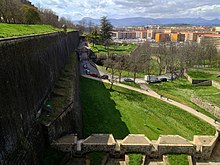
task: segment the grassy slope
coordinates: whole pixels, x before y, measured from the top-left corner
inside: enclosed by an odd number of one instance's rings
[[[190,101],[191,95],[193,94],[198,96],[209,101],[217,104],[218,106],[220,103],[220,98],[216,93],[220,92],[220,90],[210,86],[209,87],[203,86],[193,86],[191,83],[184,79],[179,79],[172,82],[166,82],[154,84],[149,84],[150,87],[158,93],[172,99],[192,107],[193,108],[213,118],[215,118],[214,116],[197,106]]]
[[[99,82],[83,78],[81,78],[81,99],[83,108],[84,128],[84,132],[85,138],[93,133],[112,133],[115,138],[122,139],[130,133],[139,133],[144,134],[150,139],[157,139],[160,134],[178,134],[188,139],[192,140],[193,135],[198,134],[209,135],[213,135],[215,132],[214,128],[202,121],[180,109],[171,105],[165,103],[153,98],[119,87],[114,87],[114,91],[109,91],[109,85]],[[138,155],[130,155],[130,164],[139,164],[142,158],[142,155]],[[92,159],[93,164],[100,164],[100,157],[98,161]],[[202,124],[205,127],[201,127]]]
[[[115,138],[122,139],[130,133],[141,133],[146,135],[150,139],[157,139],[160,134],[177,134],[182,136],[188,139],[192,140],[193,135],[212,135],[216,132],[213,127],[195,117],[176,107],[163,102],[157,99],[150,97],[122,88],[118,87],[114,87],[114,91],[108,91],[109,85],[94,81],[83,78],[81,78],[81,100],[82,100],[85,131],[85,136],[88,136],[93,133],[113,133]]]
[[[12,24],[0,23],[0,38],[4,38],[18,36],[28,35],[35,34],[40,34],[54,32],[59,31],[62,29],[55,28],[51,26],[47,25],[32,25],[16,24]]]
[[[220,78],[217,78],[218,75],[216,74],[212,74],[201,72],[197,71],[199,72],[193,71],[189,71],[186,73],[189,73],[187,74],[193,78],[200,79],[209,79],[214,80],[218,82],[220,82]]]
[[[220,71],[220,68],[214,67],[200,68],[195,67],[192,69],[195,69],[199,71],[202,70],[200,71],[205,71],[203,70],[208,71]]]

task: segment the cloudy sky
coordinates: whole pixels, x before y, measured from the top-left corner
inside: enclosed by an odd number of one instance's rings
[[[138,17],[165,18],[169,18],[202,17],[208,19],[220,18],[220,0],[30,0],[33,4],[39,7],[51,9],[56,12],[57,15],[66,17],[72,20],[80,20],[84,17],[99,18],[102,16],[108,16],[108,18],[115,18]]]

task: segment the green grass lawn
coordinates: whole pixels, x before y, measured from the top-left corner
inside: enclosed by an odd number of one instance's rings
[[[215,119],[215,117],[211,114],[199,107],[192,103],[190,99],[192,95],[195,95],[204,99],[212,103],[214,103],[220,106],[220,99],[219,94],[217,94],[220,90],[211,86],[194,86],[189,82],[185,79],[176,79],[178,80],[167,82],[153,84],[149,84],[149,87],[156,91],[158,93],[172,99],[189,106]]]
[[[127,55],[131,53],[137,46],[136,44],[129,44],[125,45],[121,44],[117,46],[111,45],[108,47],[106,47],[102,45],[94,45],[93,47],[93,44],[90,44],[91,50],[99,56],[100,54],[101,56],[104,55],[108,54],[108,50],[110,54],[114,52],[114,53],[119,54],[127,54]]]
[[[186,138],[192,141],[193,135],[215,135],[215,129],[211,126],[203,121],[180,109],[157,99],[122,88],[114,86],[113,90],[109,90],[109,84],[104,84],[100,82],[83,78],[80,79],[81,88],[81,101],[83,109],[84,129],[84,136],[86,137],[94,133],[112,133],[116,139],[122,139],[131,133],[138,134],[145,134],[150,139],[157,139],[160,134],[177,134]],[[131,155],[130,158],[131,164],[141,160],[141,155]]]
[[[181,154],[179,155],[172,154],[168,155],[168,158],[170,165],[189,165],[189,161],[188,160],[187,155]]]
[[[191,78],[200,79],[205,79],[214,80],[218,82],[220,82],[220,78],[217,78],[218,75],[217,74],[213,74],[201,72],[197,71],[198,72],[194,71],[188,71],[187,73]]]
[[[132,91],[122,88],[114,86],[113,91],[109,91],[109,84],[105,84],[92,80],[81,78],[81,97],[83,109],[84,125],[84,132],[85,138],[93,133],[112,133],[115,138],[122,139],[130,133],[139,133],[144,134],[150,139],[157,139],[160,134],[177,134],[191,140],[195,134],[200,135],[214,135],[215,129],[211,126],[205,122],[178,108],[172,105],[166,103],[154,98]]]
[[[49,25],[35,25],[17,24],[12,24],[0,23],[0,38],[5,38],[9,37],[20,36],[36,34],[40,34],[54,32],[61,31],[62,29],[55,28]]]
[[[139,154],[129,154],[129,165],[141,165],[143,162],[143,155]]]
[[[219,71],[220,73],[220,68],[215,67],[211,67],[201,68],[196,67],[192,68],[192,69],[200,71],[200,70],[203,71]]]

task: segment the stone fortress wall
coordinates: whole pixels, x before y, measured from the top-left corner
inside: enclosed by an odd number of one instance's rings
[[[50,92],[61,71],[64,67],[70,54],[78,47],[79,41],[79,33],[75,31],[67,33],[60,32],[48,34],[2,39],[0,41],[0,119],[0,164],[8,163],[17,164],[24,162],[27,164],[42,164],[39,161],[46,144],[48,136],[41,124],[38,122],[38,118],[41,107],[45,99]],[[60,135],[63,132],[65,132],[64,127],[60,128],[54,126],[70,122],[74,124],[70,119],[70,118],[62,116],[62,119],[58,119],[53,125],[55,135],[58,130]],[[74,97],[73,103],[74,110],[79,110],[74,107],[78,107],[79,97]],[[71,131],[80,134],[82,129],[78,128]],[[78,67],[77,62],[76,63],[76,67]],[[79,93],[75,92],[77,96]]]

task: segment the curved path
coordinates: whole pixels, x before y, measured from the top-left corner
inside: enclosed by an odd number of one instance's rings
[[[152,90],[145,91],[145,90],[133,87],[123,84],[116,82],[115,81],[114,85],[125,88],[141,93],[152,97],[156,98],[173,105],[182,109],[207,122],[213,126],[216,127],[217,130],[220,130],[220,123],[216,122],[215,121],[215,120],[201,113],[190,107],[175,101],[170,99],[165,98],[161,98],[161,96]],[[100,81],[106,83],[111,83],[107,80],[104,80],[85,75],[81,75],[84,77],[95,80]]]

